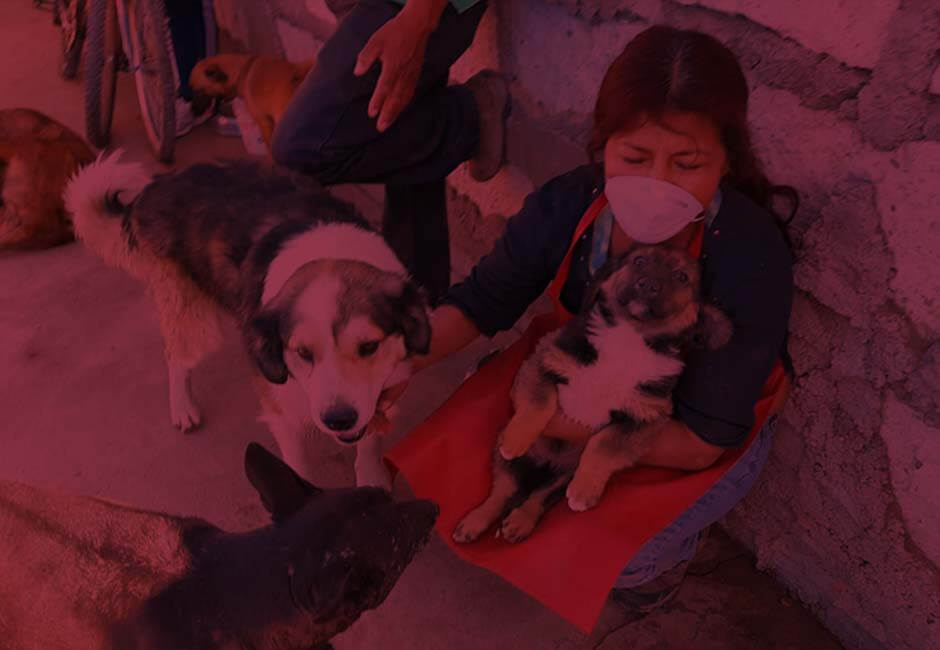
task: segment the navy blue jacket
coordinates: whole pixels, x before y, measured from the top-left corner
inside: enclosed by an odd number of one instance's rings
[[[698,350],[687,356],[687,364],[674,393],[674,414],[706,442],[723,447],[736,447],[743,443],[754,422],[754,406],[777,358],[786,353],[787,326],[793,297],[793,263],[790,251],[772,215],[735,189],[723,183],[721,208],[705,232],[702,255],[704,295],[730,318],[735,329],[730,343],[718,350]],[[559,269],[582,215],[603,189],[604,175],[599,165],[586,165],[549,181],[527,198],[521,211],[507,221],[506,230],[490,252],[480,260],[465,280],[453,286],[444,301],[461,309],[487,337],[514,326],[529,305],[542,294]],[[575,246],[570,273],[561,295],[563,305],[576,314],[590,279],[589,262],[592,232],[590,227]]]

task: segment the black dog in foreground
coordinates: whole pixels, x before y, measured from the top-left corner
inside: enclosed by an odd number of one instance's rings
[[[375,488],[320,490],[304,480],[263,447],[252,442],[246,450],[245,471],[272,517],[272,524],[244,533],[227,533],[203,520],[140,510],[96,499],[40,489],[0,480],[0,647],[21,650],[68,648],[72,650],[327,650],[330,638],[349,627],[366,610],[380,606],[412,559],[427,541],[438,514],[438,506],[426,500],[395,503],[386,491]]]

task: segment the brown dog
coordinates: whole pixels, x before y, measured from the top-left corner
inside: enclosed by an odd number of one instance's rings
[[[62,194],[66,182],[80,167],[94,160],[94,154],[82,138],[63,125],[34,110],[22,108],[0,110],[0,249],[37,249],[50,247],[69,242],[74,238],[71,223],[64,209]]]
[[[282,59],[242,54],[221,54],[199,61],[190,75],[190,86],[199,95],[224,99],[241,98],[245,103],[248,112],[258,125],[269,151],[274,129],[284,112],[294,92],[312,67],[314,62],[293,63]]]

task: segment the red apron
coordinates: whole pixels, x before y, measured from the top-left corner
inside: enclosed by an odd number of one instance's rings
[[[606,197],[602,193],[581,218],[566,256],[548,290],[555,304],[555,311],[535,317],[523,336],[466,380],[442,406],[401,440],[386,456],[391,466],[404,474],[417,497],[432,499],[441,506],[436,531],[459,557],[496,573],[589,635],[617,578],[639,549],[707,492],[747,449],[773,409],[780,407],[789,384],[781,362],[775,366],[755,407],[755,423],[744,446],[725,453],[711,468],[698,472],[642,467],[624,471],[612,478],[598,506],[583,513],[572,512],[564,500],[547,512],[529,539],[514,545],[495,537],[495,529],[475,543],[461,546],[453,542],[451,534],[464,515],[483,501],[490,491],[492,455],[497,435],[512,414],[510,387],[519,368],[540,337],[573,317],[562,306],[558,297],[567,277],[575,244],[606,205]],[[690,245],[690,252],[697,257],[700,253],[705,229],[701,227]]]

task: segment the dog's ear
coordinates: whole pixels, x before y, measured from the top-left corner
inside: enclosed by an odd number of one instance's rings
[[[313,498],[321,494],[323,491],[302,478],[287,464],[258,443],[252,442],[246,448],[244,466],[246,476],[258,493],[264,506],[274,522],[279,522],[291,516]]]
[[[588,311],[594,304],[597,299],[601,294],[604,283],[619,269],[624,265],[629,253],[622,253],[605,261],[597,271],[585,291],[581,308],[582,313]]]
[[[722,347],[730,341],[733,333],[733,326],[728,316],[715,306],[706,302],[700,309],[698,321],[696,325],[696,333],[695,340],[706,348],[714,350]]]
[[[428,308],[428,302],[422,289],[413,282],[406,282],[399,298],[402,316],[401,325],[407,350],[412,354],[427,354],[430,348],[431,336],[431,329]]]
[[[252,318],[249,322],[245,332],[246,343],[248,350],[265,377],[271,382],[277,384],[284,384],[288,378],[288,369],[283,357],[283,345],[281,339],[279,315],[273,312],[264,312]]]
[[[207,79],[221,83],[227,83],[229,79],[229,76],[221,66],[214,64],[206,66],[204,73]]]
[[[430,348],[431,330],[428,308],[428,302],[422,289],[412,281],[401,282],[397,278],[391,288],[379,299],[374,311],[373,318],[380,327],[387,332],[402,332],[405,346],[409,354],[427,354]]]

